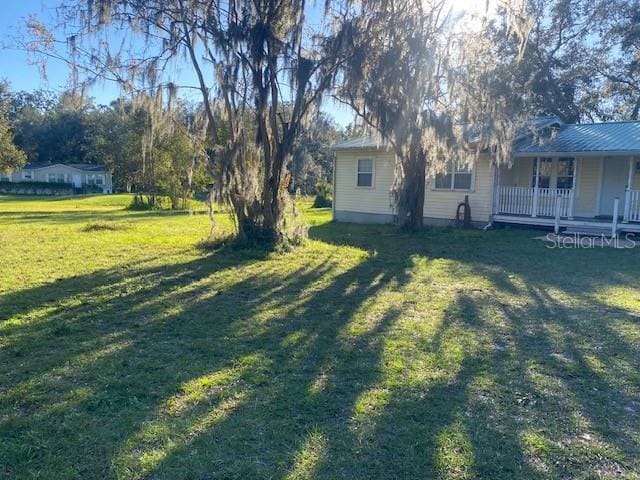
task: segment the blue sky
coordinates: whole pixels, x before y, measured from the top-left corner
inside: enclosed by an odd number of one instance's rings
[[[55,90],[64,89],[67,84],[69,70],[63,61],[50,60],[47,65],[47,79],[43,78],[36,65],[29,64],[28,55],[23,51],[15,47],[14,39],[22,33],[26,19],[33,14],[45,22],[54,18],[55,14],[55,7],[59,2],[55,0],[5,0],[0,17],[0,44],[4,47],[0,52],[0,79],[5,79],[10,83],[13,90],[32,90],[40,88]],[[118,90],[114,83],[104,82],[91,88],[90,95],[99,103],[107,104],[118,96]],[[353,114],[347,108],[329,100],[324,102],[323,109],[332,115],[340,125],[345,126],[353,120]],[[188,82],[195,85],[190,69],[186,66],[180,74],[180,83]]]
[[[29,15],[35,15],[46,23],[55,17],[55,7],[61,0],[4,0],[1,5],[0,20],[0,46],[5,46],[0,51],[0,79],[8,80],[13,90],[31,90],[41,88],[56,90],[65,88],[69,72],[67,66],[63,62],[52,60],[47,64],[47,79],[42,78],[37,67],[29,64],[27,54],[13,46],[13,39],[20,34]],[[328,99],[323,103],[323,110],[331,114],[340,125],[345,126],[353,120],[354,116],[349,109]],[[107,104],[118,96],[118,89],[113,83],[105,82],[93,87],[89,94],[99,103]],[[454,10],[476,11],[484,6],[486,0],[449,0]],[[195,79],[189,67],[185,65],[178,77],[179,83],[196,85]],[[311,22],[316,24],[321,22],[321,6],[315,6],[312,16]],[[317,1],[319,5],[324,1]]]

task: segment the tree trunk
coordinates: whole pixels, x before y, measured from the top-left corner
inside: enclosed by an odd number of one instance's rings
[[[396,176],[398,183],[396,187],[397,202],[398,226],[403,230],[411,231],[423,227],[423,218],[426,182],[426,156],[423,151],[416,150],[412,150],[406,158],[400,160],[401,164],[399,166],[401,169],[400,175]]]

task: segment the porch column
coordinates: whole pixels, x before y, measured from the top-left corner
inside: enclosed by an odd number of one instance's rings
[[[539,196],[539,188],[540,166],[540,157],[536,157],[536,173],[534,190],[533,194],[532,211],[532,217],[537,217],[538,210]]]
[[[568,219],[573,220],[575,197],[577,181],[578,171],[578,157],[574,158],[572,186],[569,196]]]
[[[494,184],[492,212],[492,216],[497,214],[500,213],[500,185],[501,183],[500,166],[494,163]]]
[[[631,199],[631,189],[633,181],[634,167],[634,157],[630,157],[629,160],[628,178],[625,193],[625,200],[623,218],[623,223],[628,223],[630,215]]]

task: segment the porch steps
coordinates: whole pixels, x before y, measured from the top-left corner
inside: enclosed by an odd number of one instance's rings
[[[569,225],[562,233],[566,235],[578,235],[588,237],[611,237],[612,232],[612,228],[607,228],[595,226],[589,226]]]

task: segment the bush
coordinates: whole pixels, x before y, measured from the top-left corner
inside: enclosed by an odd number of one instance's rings
[[[151,210],[153,207],[150,202],[146,201],[143,196],[139,195],[135,195],[132,200],[127,209],[140,211],[145,210]]]
[[[0,194],[46,195],[72,195],[74,191],[73,185],[69,183],[28,182],[19,182],[15,183],[11,182],[2,182],[0,185]]]
[[[91,222],[86,225],[82,230],[84,232],[110,231],[115,231],[127,229],[125,226],[116,224],[112,222],[100,221],[95,222]]]
[[[321,180],[316,183],[316,196],[312,208],[326,208],[332,206],[332,186],[327,180]]]

